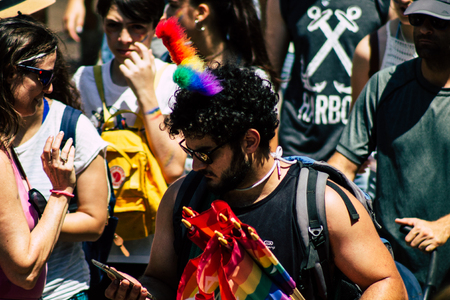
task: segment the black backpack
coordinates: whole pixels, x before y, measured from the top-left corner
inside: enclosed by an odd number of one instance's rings
[[[319,162],[303,156],[293,156],[285,159],[292,160],[297,160],[301,167],[298,182],[296,204],[299,231],[303,242],[301,246],[305,251],[304,259],[301,263],[301,270],[297,288],[301,291],[307,286],[311,286],[318,297],[325,299],[359,299],[362,293],[361,289],[342,274],[337,268],[332,272],[331,267],[330,247],[325,212],[325,190],[326,184],[334,189],[341,197],[346,205],[352,222],[356,222],[359,218],[357,211],[345,193],[336,183],[351,192],[365,207],[378,230],[381,226],[376,221],[372,206],[372,202],[369,196],[361,190],[340,171],[325,162]],[[181,213],[183,206],[191,207],[195,209],[201,207],[204,197],[208,194],[203,176],[196,172],[192,171],[186,177],[178,193],[174,207],[173,219],[174,235],[174,247],[178,257],[178,276],[181,276],[185,265],[189,259],[189,251],[180,251],[184,249],[189,249],[191,243],[186,234],[186,229],[181,223]]]
[[[113,211],[116,201],[112,185],[112,178],[106,160],[105,161],[107,171],[109,190],[108,218],[107,223],[102,234],[98,240],[94,242],[88,241],[83,242],[82,246],[85,254],[85,258],[88,263],[90,271],[90,286],[91,288],[99,284],[104,276],[104,272],[92,264],[91,259],[94,259],[105,264],[112,246],[114,235],[118,220],[118,218],[113,215]],[[66,105],[59,130],[64,132],[64,137],[61,143],[61,150],[69,138],[73,138],[73,144],[75,147],[75,140],[76,127],[79,117],[82,112]],[[75,212],[77,208],[77,200],[76,187],[74,193],[75,197],[72,198],[69,204],[69,212]]]

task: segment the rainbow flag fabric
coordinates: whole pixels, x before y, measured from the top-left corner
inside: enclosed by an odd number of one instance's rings
[[[241,222],[234,214],[226,202],[217,199],[211,204],[211,208],[201,214],[187,208],[183,211],[183,223],[189,228],[188,237],[197,245],[205,251],[199,256],[190,260],[185,269],[178,287],[177,300],[193,299],[202,300],[216,299],[219,293],[222,300],[237,300],[290,299],[292,294],[293,299],[300,299],[294,281],[256,233],[255,229]]]

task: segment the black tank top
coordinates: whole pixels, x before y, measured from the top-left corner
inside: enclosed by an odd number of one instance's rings
[[[299,164],[294,164],[289,170],[285,177],[274,191],[264,199],[252,205],[241,208],[231,208],[241,221],[255,228],[258,234],[272,252],[295,281],[298,279],[303,250],[301,249],[300,244],[297,221],[295,210],[295,201],[297,184],[299,173]]]

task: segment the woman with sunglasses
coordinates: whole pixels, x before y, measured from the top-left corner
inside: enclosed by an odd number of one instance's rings
[[[15,137],[23,118],[35,114],[38,106],[42,103],[44,95],[52,92],[51,77],[47,71],[54,69],[57,58],[57,40],[47,34],[45,30],[35,30],[35,25],[23,16],[0,19],[0,81],[2,86],[0,93],[0,179],[2,186],[0,197],[0,299],[39,299],[42,293],[46,276],[46,263],[58,238],[75,184],[75,174],[73,169],[75,150],[72,146],[72,141],[68,140],[63,149],[58,150],[63,138],[63,132],[41,140],[37,147],[40,149],[40,165],[49,181],[51,191],[46,208],[39,221],[36,209],[29,201],[28,193],[30,186],[12,147]],[[44,71],[40,74],[35,73],[40,70]],[[17,66],[22,64],[27,67]]]
[[[21,94],[14,98],[17,102],[27,98],[34,99],[34,112],[25,115],[13,142],[16,152],[32,187],[40,191],[44,198],[50,200],[53,196],[51,183],[46,177],[38,159],[41,146],[49,135],[57,136],[60,130],[63,115],[67,104],[78,109],[80,105],[77,92],[70,82],[64,59],[59,49],[57,36],[42,24],[26,16],[20,16],[3,22],[0,28],[1,44],[11,44],[7,53],[0,52],[3,58],[10,56],[11,63],[24,80],[28,78],[33,79],[33,86],[19,84],[17,89]],[[81,115],[77,121],[74,144],[76,149],[73,161],[76,178],[77,211],[65,215],[59,238],[48,261],[47,281],[42,295],[44,299],[85,299],[89,285],[90,278],[89,269],[82,247],[82,241],[94,241],[99,238],[103,230],[107,216],[108,193],[105,168],[104,151],[107,145],[101,138],[87,117]],[[61,164],[65,165],[67,156],[61,154],[60,158]],[[44,211],[44,216],[48,207]]]

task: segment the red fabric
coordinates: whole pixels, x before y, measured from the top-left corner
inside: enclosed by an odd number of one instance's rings
[[[213,299],[215,290],[219,287],[222,300],[236,300],[237,293],[240,300],[264,298],[277,299],[288,299],[296,284],[285,271],[259,237],[254,239],[250,235],[250,231],[257,233],[253,228],[240,222],[226,202],[217,199],[211,204],[211,208],[201,214],[194,212],[194,216],[190,216],[187,212],[183,212],[183,217],[191,224],[193,229],[189,232],[188,237],[205,252],[195,259],[190,260],[183,273],[177,292],[177,300],[182,300],[194,297],[199,300]],[[265,272],[264,268],[277,269],[277,274],[275,279]],[[214,231],[219,231],[227,242],[227,246],[221,243]],[[241,225],[241,229],[236,229],[233,220]],[[225,218],[218,216],[222,214]],[[286,273],[284,278],[282,272]],[[279,287],[283,288],[282,292]]]

